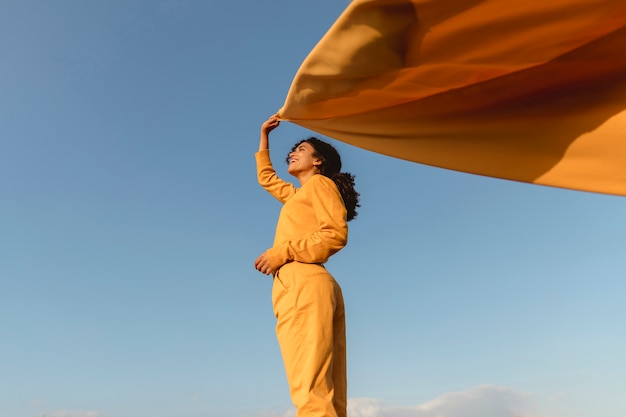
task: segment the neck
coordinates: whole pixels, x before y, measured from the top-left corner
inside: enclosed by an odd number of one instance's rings
[[[318,174],[320,172],[317,170],[313,171],[308,171],[300,173],[296,176],[299,181],[301,186],[302,186],[314,175]]]

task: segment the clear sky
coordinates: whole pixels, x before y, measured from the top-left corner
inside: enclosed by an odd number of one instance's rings
[[[280,205],[256,184],[254,157],[260,124],[282,105],[291,80],[302,60],[349,2],[345,0],[290,1],[144,0],[0,0],[0,417],[281,417],[293,414],[274,328],[270,297],[271,279],[255,271],[253,260],[271,244]],[[344,167],[356,175],[363,202],[358,218],[350,224],[350,243],[327,266],[342,286],[347,307],[350,417],[623,417],[626,413],[626,302],[626,198],[548,188],[458,173],[401,161],[335,142],[344,159]],[[288,176],[281,161],[291,145],[310,132],[284,122],[272,136],[272,154],[280,176]]]

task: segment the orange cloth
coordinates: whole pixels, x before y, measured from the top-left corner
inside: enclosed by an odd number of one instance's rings
[[[387,155],[449,169],[539,184],[599,192],[626,195],[626,0],[459,0],[354,0],[304,61],[294,79],[284,105],[279,114],[282,118],[341,141]]]

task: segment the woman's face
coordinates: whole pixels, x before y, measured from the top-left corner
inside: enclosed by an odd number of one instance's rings
[[[312,145],[307,142],[303,142],[292,152],[289,155],[288,172],[292,175],[297,176],[298,174],[312,172],[319,172],[318,167],[323,162],[318,158],[313,156],[315,152],[315,150]]]

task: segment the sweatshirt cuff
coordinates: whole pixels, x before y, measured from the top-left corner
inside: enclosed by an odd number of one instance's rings
[[[274,247],[267,250],[265,254],[271,265],[274,270],[276,270],[286,263],[287,263],[289,259],[288,252],[288,248],[286,247],[280,248],[282,247]]]
[[[258,151],[254,154],[257,160],[267,161],[268,162],[270,161],[269,150],[270,149],[268,149],[264,150]]]

